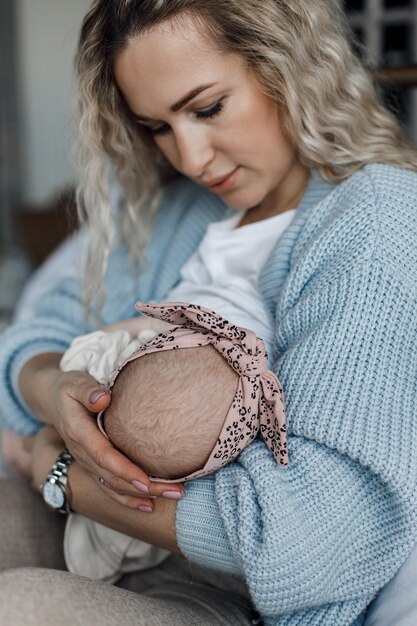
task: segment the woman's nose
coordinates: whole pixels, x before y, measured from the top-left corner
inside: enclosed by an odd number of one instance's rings
[[[198,178],[202,177],[207,167],[213,159],[214,155],[214,151],[212,143],[207,132],[202,129],[190,129],[188,128],[177,134],[176,140],[179,163],[178,169],[185,175],[191,178]]]

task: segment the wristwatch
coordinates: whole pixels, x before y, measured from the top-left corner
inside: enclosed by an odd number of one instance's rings
[[[63,514],[67,514],[71,512],[68,496],[69,489],[67,473],[70,466],[73,461],[72,455],[66,450],[61,453],[49,472],[41,488],[43,498],[46,504],[54,510]]]

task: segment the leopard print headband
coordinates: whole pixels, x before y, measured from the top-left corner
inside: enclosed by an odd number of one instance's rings
[[[186,476],[173,480],[150,477],[153,481],[178,482],[194,479],[211,473],[236,459],[242,451],[259,433],[279,465],[286,466],[288,461],[285,414],[282,388],[276,375],[268,369],[267,356],[263,342],[250,330],[233,325],[216,313],[204,307],[185,303],[144,304],[139,302],[135,305],[137,310],[147,315],[174,324],[174,328],[158,334],[140,347],[120,365],[111,377],[110,384],[111,389],[118,375],[127,363],[148,354],[166,350],[204,346],[210,344],[221,354],[238,375],[238,387],[233,401],[226,416],[216,444],[203,468]],[[98,416],[98,425],[105,435],[101,412]]]

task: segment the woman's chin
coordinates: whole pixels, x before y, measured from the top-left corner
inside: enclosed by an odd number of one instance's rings
[[[262,202],[264,195],[258,192],[258,193],[243,189],[237,189],[227,193],[221,194],[218,195],[228,207],[237,211],[246,211],[259,206]]]

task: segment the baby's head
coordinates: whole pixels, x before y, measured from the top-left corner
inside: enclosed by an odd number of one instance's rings
[[[250,330],[235,326],[216,313],[198,304],[170,303],[136,303],[137,310],[174,326],[170,329],[160,333],[133,352],[112,375],[110,385],[113,395],[111,405],[104,414],[98,414],[98,425],[105,430],[112,443],[144,469],[154,479],[190,480],[215,471],[234,461],[257,436],[261,436],[278,464],[284,467],[288,462],[285,415],[282,388],[274,372],[268,369],[267,356],[263,342]]]
[[[161,351],[145,355],[128,363],[117,376],[112,391],[112,401],[103,418],[105,430],[111,442],[136,464],[143,468],[149,475],[169,479],[175,479],[203,468],[218,439],[222,426],[235,395],[238,383],[238,375],[212,345]]]

